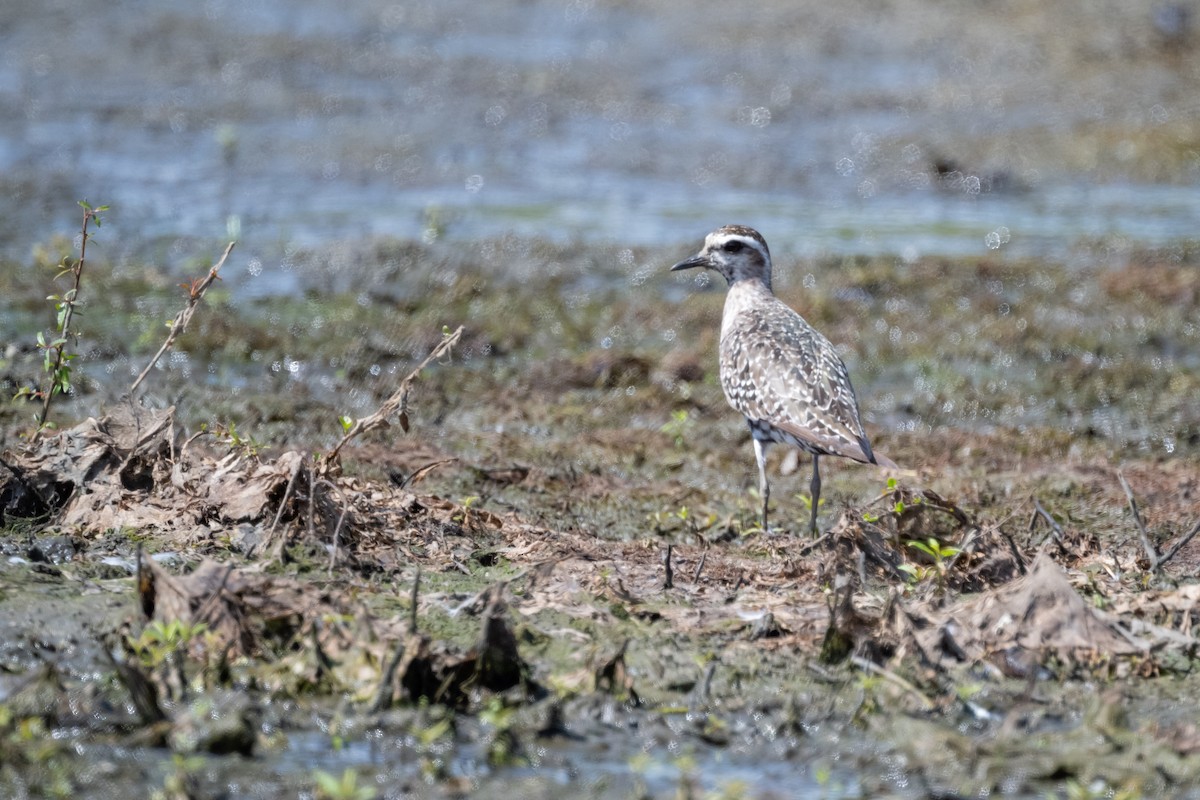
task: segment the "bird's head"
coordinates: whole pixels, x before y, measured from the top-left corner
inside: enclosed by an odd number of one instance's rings
[[[771,284],[771,260],[765,239],[754,229],[739,225],[729,225],[718,229],[707,235],[704,245],[697,254],[674,265],[671,270],[676,271],[699,267],[711,269],[722,275],[730,285],[744,279],[761,279],[769,288]]]

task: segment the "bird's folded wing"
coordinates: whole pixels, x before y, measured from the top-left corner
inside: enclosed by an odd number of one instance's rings
[[[890,460],[873,452],[862,425],[853,388],[845,365],[831,343],[789,310],[760,317],[756,329],[731,331],[737,346],[729,348],[731,374],[742,390],[730,394],[731,403],[750,419],[762,420],[825,453],[847,457],[860,462],[896,467]]]

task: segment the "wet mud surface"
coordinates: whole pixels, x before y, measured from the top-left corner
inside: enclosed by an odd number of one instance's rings
[[[724,406],[713,363],[722,292],[652,268],[653,252],[575,248],[505,238],[463,252],[385,241],[355,256],[389,301],[361,304],[361,293],[241,300],[219,284],[133,406],[119,398],[154,351],[160,323],[185,295],[96,265],[91,354],[55,414],[64,430],[29,441],[28,405],[6,408],[3,594],[4,790],[14,795],[114,797],[152,789],[174,798],[312,793],[342,775],[381,796],[575,796],[892,797],[1104,793],[1185,797],[1196,779],[1193,625],[1200,538],[1178,545],[1197,520],[1196,336],[1200,281],[1192,246],[1127,253],[1125,268],[1039,262],[864,259],[781,261],[778,291],[844,347],[876,447],[905,468],[892,474],[831,462],[818,542],[806,537],[807,464],[774,452],[776,530],[757,531],[754,460],[743,423]],[[338,416],[365,417],[406,384],[406,422],[357,436],[329,461],[345,430]],[[10,273],[11,320],[33,319],[44,296],[43,273]],[[534,289],[488,267],[515,254],[560,273]],[[38,354],[17,349],[6,364],[10,389],[38,378]],[[404,377],[440,344],[448,346],[408,385]],[[1135,495],[1146,542],[1130,511],[1122,477]]]

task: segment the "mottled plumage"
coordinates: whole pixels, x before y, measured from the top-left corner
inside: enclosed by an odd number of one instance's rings
[[[771,260],[764,237],[749,227],[732,225],[709,234],[700,253],[673,266],[673,270],[701,267],[715,270],[727,279],[729,287],[722,321],[719,357],[721,383],[729,403],[746,417],[752,433],[760,475],[763,530],[767,528],[769,488],[765,467],[765,447],[772,442],[793,445],[813,455],[811,531],[815,534],[820,490],[819,456],[837,455],[861,462],[895,468],[895,463],[873,452],[862,425],[855,395],[845,364],[829,341],[771,291]]]

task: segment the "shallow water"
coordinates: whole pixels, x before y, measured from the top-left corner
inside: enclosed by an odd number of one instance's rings
[[[672,246],[732,220],[759,226],[782,254],[832,253],[1063,256],[1082,240],[1153,246],[1196,235],[1200,160],[1184,154],[1177,165],[1138,168],[1139,138],[1198,112],[1178,85],[1195,66],[1162,61],[1151,29],[1132,56],[1093,57],[1087,68],[1109,78],[1102,88],[1075,74],[1069,57],[1039,73],[1003,53],[1020,49],[1036,20],[1010,14],[999,28],[985,13],[934,12],[919,3],[900,4],[891,16],[784,4],[764,7],[751,19],[716,4],[521,3],[491,6],[486,17],[465,1],[414,5],[214,1],[183,6],[134,0],[79,16],[72,4],[20,1],[0,11],[0,252],[23,259],[34,243],[75,230],[78,197],[113,205],[99,254],[120,259],[139,254],[169,265],[195,255],[198,246],[169,246],[173,238],[240,239],[236,264],[283,264],[300,248],[377,236],[468,241],[510,233],[570,241]],[[1149,4],[1080,28],[1069,47],[1084,48],[1129,24],[1149,29],[1152,13]],[[1062,158],[1095,145],[1070,143],[1082,125],[1119,127],[1115,149]],[[279,278],[275,291],[296,288]]]

